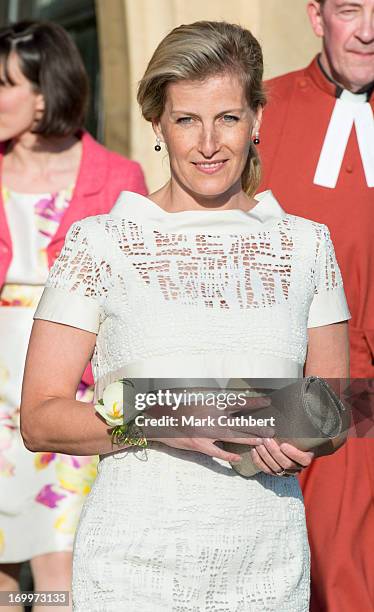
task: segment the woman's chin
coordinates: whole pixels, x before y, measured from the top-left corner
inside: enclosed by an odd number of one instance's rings
[[[222,196],[223,194],[231,192],[236,184],[230,181],[215,180],[211,178],[200,181],[192,181],[185,185],[187,189],[192,195],[195,195],[201,198],[202,197],[212,199]]]
[[[12,130],[7,130],[3,129],[3,131],[0,127],[0,143],[5,142],[12,140],[15,136],[14,132],[10,131]]]

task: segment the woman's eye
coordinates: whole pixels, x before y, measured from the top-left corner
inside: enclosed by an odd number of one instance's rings
[[[236,116],[230,115],[224,115],[223,117],[224,121],[230,123],[234,123],[238,121],[240,119]]]
[[[192,122],[192,117],[181,117],[177,119],[177,123],[182,124],[188,124]]]

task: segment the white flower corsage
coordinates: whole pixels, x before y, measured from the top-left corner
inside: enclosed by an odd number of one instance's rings
[[[147,442],[140,427],[131,422],[134,417],[134,408],[135,388],[133,382],[127,379],[120,379],[120,380],[109,384],[105,389],[102,397],[95,406],[96,411],[106,422],[112,428],[111,435],[113,445],[133,445],[143,447],[147,447]]]

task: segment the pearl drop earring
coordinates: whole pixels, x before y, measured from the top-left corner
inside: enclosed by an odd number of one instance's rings
[[[255,133],[255,137],[253,139],[253,143],[256,145],[260,144],[260,133],[258,131]]]

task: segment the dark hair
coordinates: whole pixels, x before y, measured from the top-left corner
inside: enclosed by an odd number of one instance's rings
[[[74,42],[63,28],[57,24],[49,22],[25,21],[0,29],[0,62],[4,68],[4,76],[8,83],[14,84],[10,76],[8,64],[10,55],[16,53],[22,73],[31,83],[34,89],[42,94],[44,98],[45,108],[43,115],[33,133],[39,134],[45,137],[51,136],[62,137],[74,134],[83,127],[88,101],[88,78],[79,52]]]

